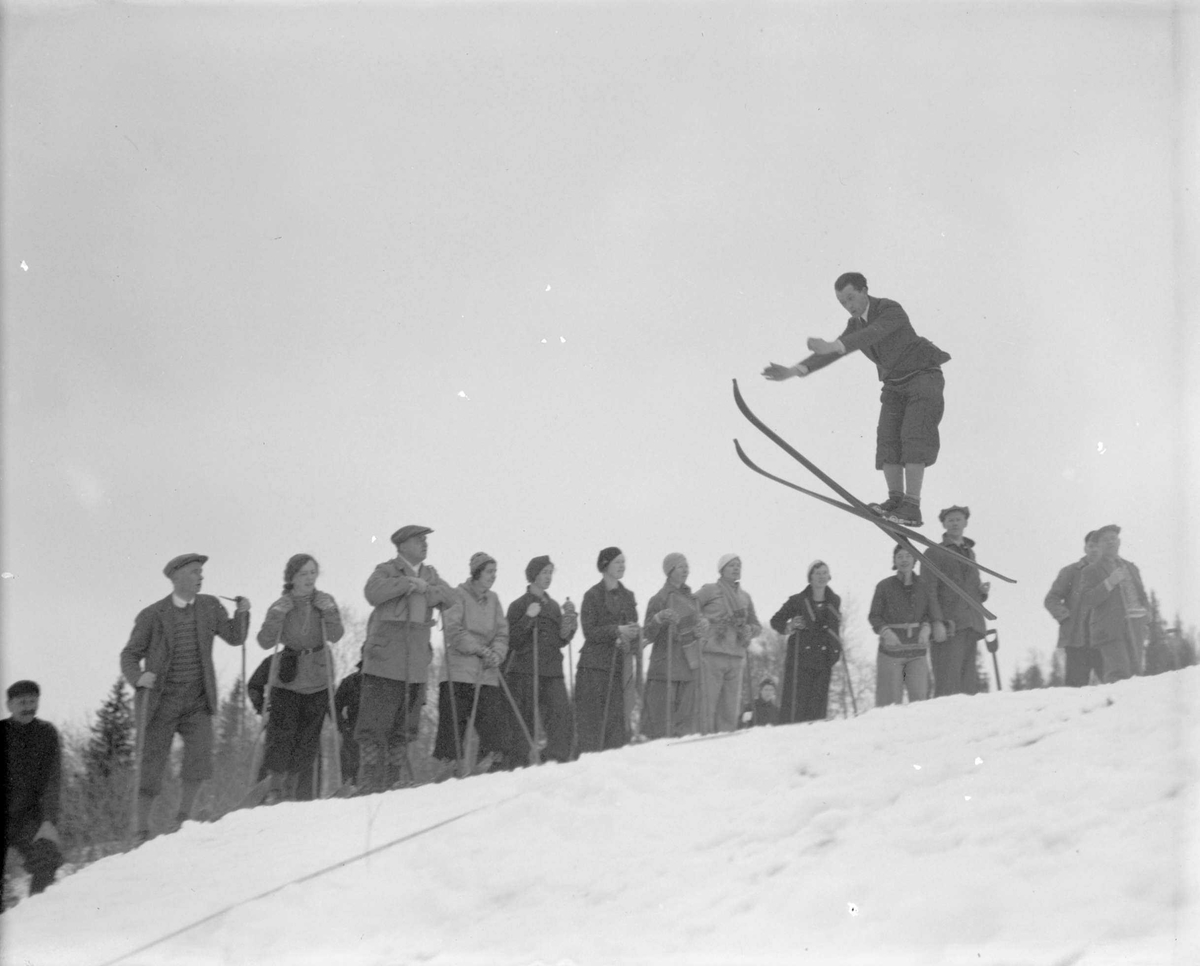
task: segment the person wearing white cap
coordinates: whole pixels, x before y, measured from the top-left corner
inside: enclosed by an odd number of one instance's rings
[[[433,531],[425,526],[407,525],[391,535],[398,552],[394,558],[378,565],[367,582],[363,594],[374,608],[368,620],[363,660],[359,713],[355,732],[360,754],[358,791],[364,793],[384,790],[399,778],[401,765],[407,761],[407,744],[417,736],[431,656],[430,632],[436,621],[433,610],[453,603],[453,590],[430,565],[424,563],[428,550],[427,534]]]
[[[643,728],[646,738],[675,737],[692,733],[696,728],[700,638],[708,624],[700,615],[699,603],[687,582],[690,565],[682,553],[669,553],[662,564],[666,579],[664,586],[650,599],[646,609],[646,636],[653,646],[649,662],[645,695]]]
[[[696,594],[703,615],[709,622],[709,629],[704,641],[701,669],[701,731],[734,731],[737,726],[747,645],[761,630],[752,599],[740,586],[742,563],[740,556],[730,553],[721,557],[718,563],[719,581],[702,586]]]

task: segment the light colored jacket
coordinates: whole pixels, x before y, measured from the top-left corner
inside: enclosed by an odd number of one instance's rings
[[[717,582],[703,585],[696,594],[696,599],[700,606],[701,614],[709,620],[710,625],[703,649],[705,653],[720,653],[744,657],[749,641],[761,632],[761,626],[757,618],[751,598],[740,586],[740,582],[734,583],[721,578]]]
[[[453,590],[453,603],[445,610],[444,619],[450,681],[499,686],[498,666],[484,669],[483,656],[487,648],[491,648],[502,662],[508,653],[509,625],[497,595],[491,590],[478,594],[468,581]]]
[[[423,564],[415,571],[407,561],[398,556],[377,566],[365,586],[363,594],[374,609],[369,617],[363,653],[363,673],[411,683],[426,683],[431,658],[430,629],[436,622],[434,607],[451,604],[454,591],[430,566]],[[426,580],[429,585],[425,594],[417,591],[413,576]]]
[[[344,627],[336,605],[324,614],[313,605],[312,597],[298,598],[289,594],[293,602],[293,609],[283,614],[274,604],[269,608],[257,638],[260,648],[273,649],[277,642],[284,648],[297,651],[297,671],[293,680],[285,683],[279,680],[277,675],[270,685],[303,694],[315,693],[330,687],[330,649],[324,644],[338,642],[344,636]]]

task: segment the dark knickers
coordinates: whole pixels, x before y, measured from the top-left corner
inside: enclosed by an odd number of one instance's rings
[[[922,464],[929,467],[935,463],[940,447],[939,426],[944,410],[944,375],[939,371],[921,372],[899,384],[884,384],[880,397],[881,407],[877,431],[876,468],[880,469],[885,465]]]

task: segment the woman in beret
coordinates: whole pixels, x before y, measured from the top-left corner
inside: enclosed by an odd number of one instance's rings
[[[315,795],[311,782],[299,782],[301,773],[312,773],[311,764],[319,749],[322,724],[329,707],[332,660],[329,644],[341,640],[344,630],[337,603],[330,594],[314,589],[320,567],[311,555],[302,553],[292,556],[286,563],[282,596],[270,606],[256,640],[264,650],[279,646],[269,677],[264,765],[272,781],[263,802],[269,804],[285,799],[310,800]]]
[[[640,645],[640,633],[635,596],[620,582],[625,570],[625,557],[618,547],[608,547],[600,552],[596,564],[603,578],[583,596],[580,616],[584,637],[576,677],[576,704],[579,752],[599,751],[620,747],[628,743],[628,724],[625,713],[624,658]]]

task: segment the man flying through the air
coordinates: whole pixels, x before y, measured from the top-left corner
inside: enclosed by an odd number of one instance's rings
[[[844,273],[834,282],[837,299],[851,316],[842,334],[832,343],[816,337],[806,340],[813,354],[791,367],[771,363],[762,371],[765,378],[775,381],[807,375],[860,348],[875,365],[883,385],[877,434],[876,469],[882,469],[888,491],[886,502],[868,505],[887,519],[910,527],[921,527],[920,496],[924,470],[936,461],[940,445],[938,427],[944,411],[944,378],[940,366],[952,357],[914,331],[904,309],[896,301],[869,296],[866,278],[861,273]]]

